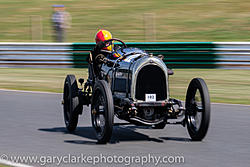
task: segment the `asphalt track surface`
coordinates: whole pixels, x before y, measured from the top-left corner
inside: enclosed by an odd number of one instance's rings
[[[110,143],[106,145],[100,145],[96,143],[94,132],[91,126],[89,108],[83,108],[85,110],[79,120],[79,125],[75,133],[71,134],[67,132],[64,126],[61,103],[62,95],[58,94],[34,93],[6,91],[0,91],[0,155],[15,156],[13,155],[48,156],[65,156],[69,154],[93,156],[102,154],[106,156],[147,156],[148,154],[158,156],[182,156],[186,159],[184,163],[166,164],[159,163],[159,166],[188,166],[192,167],[207,166],[226,166],[249,166],[250,162],[250,106],[216,104],[212,104],[211,122],[207,137],[201,142],[194,142],[190,140],[187,130],[179,125],[166,126],[164,130],[157,130],[129,125],[118,126],[114,128],[113,135]],[[113,164],[103,163],[96,166],[125,166],[125,163],[119,164]],[[87,166],[85,162],[76,164],[64,164],[64,166]],[[133,162],[132,166],[142,166]],[[151,163],[143,166],[155,166]],[[39,164],[33,164],[32,165],[39,166]],[[49,165],[56,166],[54,163]]]

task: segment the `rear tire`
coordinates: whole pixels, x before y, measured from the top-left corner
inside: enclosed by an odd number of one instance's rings
[[[185,115],[187,126],[188,131],[191,138],[195,141],[201,141],[205,136],[208,130],[210,119],[210,99],[208,89],[206,84],[204,80],[200,78],[194,78],[190,83],[187,91],[186,98],[186,111]]]
[[[64,119],[66,127],[69,132],[73,132],[76,128],[78,123],[78,118],[79,114],[82,109],[82,107],[79,103],[78,90],[77,82],[76,79],[74,75],[67,75],[66,80],[65,78],[64,89],[63,97],[64,103],[63,107],[64,115]]]
[[[110,141],[112,134],[114,118],[114,112],[113,97],[109,86],[107,82],[103,80],[100,80],[95,83],[93,91],[92,101],[91,106],[91,115],[93,128],[95,129],[97,139],[99,144],[105,144]]]

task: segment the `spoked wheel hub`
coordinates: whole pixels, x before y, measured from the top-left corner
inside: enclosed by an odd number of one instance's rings
[[[105,128],[105,124],[106,120],[105,119],[105,115],[106,109],[104,105],[105,105],[104,102],[103,97],[99,94],[96,105],[94,107],[92,110],[93,121],[93,125],[95,129],[97,134],[99,137],[103,136],[103,135]]]
[[[195,131],[198,131],[200,127],[201,123],[202,115],[202,111],[203,113],[204,109],[202,105],[201,96],[199,91],[197,88],[194,99],[191,100],[190,108],[188,112],[190,113],[187,116],[188,121],[190,125],[191,126],[193,127],[191,129]]]

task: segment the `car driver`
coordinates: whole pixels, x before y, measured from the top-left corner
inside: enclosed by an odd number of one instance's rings
[[[94,70],[93,68],[95,74],[97,74],[99,70],[98,66],[99,66],[98,60],[98,56],[103,55],[103,56],[108,58],[115,59],[119,57],[120,56],[116,53],[112,53],[113,49],[114,49],[114,45],[112,41],[108,42],[104,42],[111,39],[112,39],[112,35],[109,31],[101,29],[96,33],[95,40],[96,44],[92,51],[91,52],[89,58],[88,56],[88,60],[89,64],[91,61],[93,64]],[[92,81],[92,72],[94,72],[90,69],[90,65],[89,68],[89,80]]]

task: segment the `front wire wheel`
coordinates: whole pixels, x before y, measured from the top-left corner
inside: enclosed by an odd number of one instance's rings
[[[191,138],[195,141],[201,141],[205,136],[208,130],[210,119],[210,99],[208,89],[206,84],[204,80],[200,78],[194,78],[190,83],[187,91],[186,100],[186,113],[185,115],[187,126],[188,131]]]
[[[98,143],[105,144],[110,140],[112,133],[114,118],[114,112],[113,99],[111,91],[106,81],[102,80],[98,80],[95,84],[93,91],[92,101],[91,108],[91,113],[92,125],[95,130]]]

